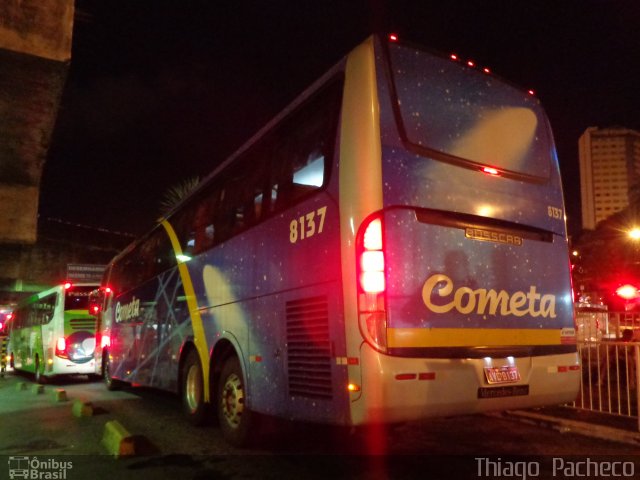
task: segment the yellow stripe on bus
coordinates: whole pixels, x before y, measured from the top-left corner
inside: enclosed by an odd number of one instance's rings
[[[477,346],[524,345],[561,345],[561,329],[516,329],[462,328],[389,328],[387,332],[388,347],[394,348]]]
[[[178,261],[178,265],[179,271],[186,297],[187,303],[191,318],[193,328],[195,345],[201,362],[203,375],[204,397],[205,402],[209,402],[210,398],[209,385],[209,358],[207,341],[204,331],[203,322],[197,305],[195,292],[188,269],[185,263]],[[177,258],[181,258],[182,254],[180,243],[174,230],[167,220],[162,220],[162,224],[168,235]]]

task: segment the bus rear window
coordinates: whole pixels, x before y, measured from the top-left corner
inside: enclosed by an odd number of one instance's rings
[[[96,286],[75,286],[65,291],[65,310],[87,310],[89,302],[89,296],[90,292],[96,288]]]
[[[548,178],[550,173],[550,159],[553,154],[553,145],[548,129],[545,115],[535,97],[492,76],[457,62],[393,43],[389,45],[391,71],[397,97],[394,101],[398,105],[400,128],[409,144],[427,156],[438,158],[438,153],[472,164],[487,165],[509,171],[540,178]]]

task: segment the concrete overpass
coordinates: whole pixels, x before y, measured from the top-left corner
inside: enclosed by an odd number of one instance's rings
[[[131,238],[104,238],[97,229],[89,230],[81,226],[53,224],[45,219],[38,219],[40,182],[71,60],[72,35],[75,9],[74,0],[0,0],[0,305],[14,302],[27,293],[40,290],[64,279],[67,263],[105,263]]]
[[[35,244],[37,236],[37,218],[40,181],[70,61],[74,10],[74,0],[2,0],[0,7],[0,244]]]

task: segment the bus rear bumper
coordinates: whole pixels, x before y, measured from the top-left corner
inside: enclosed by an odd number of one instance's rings
[[[354,425],[374,423],[397,423],[433,417],[466,414],[560,404],[573,401],[578,394],[580,382],[580,368],[578,355],[574,353],[546,356],[509,359],[491,359],[491,365],[501,367],[510,362],[515,363],[521,377],[520,381],[490,385],[486,380],[484,368],[488,365],[489,359],[446,359],[393,357],[377,353],[369,345],[363,345],[361,352],[361,389],[358,396],[352,396],[351,409],[351,418]]]
[[[64,375],[84,375],[95,374],[96,366],[95,360],[91,359],[90,361],[83,363],[75,363],[67,359],[57,357],[53,357],[52,361],[48,362],[45,371],[45,376]]]

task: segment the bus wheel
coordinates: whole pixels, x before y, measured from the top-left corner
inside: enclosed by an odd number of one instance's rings
[[[118,380],[112,378],[110,370],[111,368],[108,352],[103,355],[102,370],[102,377],[107,390],[112,391],[117,390],[122,386]]]
[[[234,356],[226,360],[223,366],[217,393],[217,411],[219,423],[223,436],[228,443],[237,447],[241,447],[249,445],[253,439],[250,437],[255,421],[255,416],[246,406],[245,383],[238,358]]]
[[[187,355],[182,368],[181,378],[182,380],[181,391],[183,410],[192,425],[201,425],[205,423],[206,419],[206,406],[204,400],[204,390],[203,373],[198,354],[196,350],[191,350]]]
[[[36,383],[40,384],[44,384],[46,380],[45,376],[44,376],[40,365],[40,361],[39,356],[36,356],[35,363],[35,369],[34,376]]]

